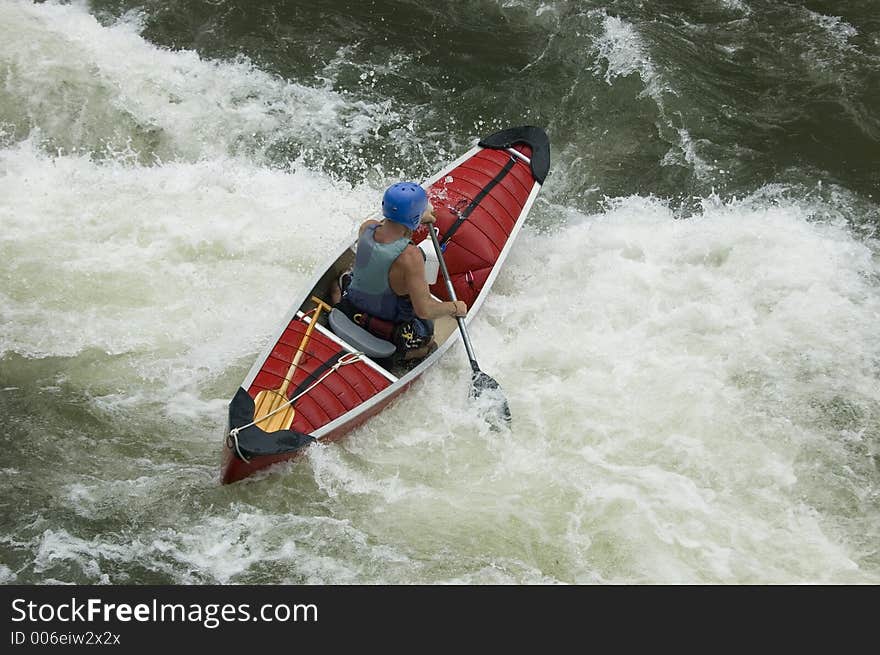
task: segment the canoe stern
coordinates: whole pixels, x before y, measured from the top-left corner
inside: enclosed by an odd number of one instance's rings
[[[260,469],[264,468],[274,463],[291,459],[302,453],[315,439],[311,436],[295,430],[280,430],[269,433],[252,424],[254,417],[254,400],[243,388],[239,388],[229,406],[226,443],[221,471],[222,482],[226,484],[237,481]]]

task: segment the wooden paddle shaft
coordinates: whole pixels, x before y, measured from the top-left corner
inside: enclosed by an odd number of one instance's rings
[[[293,360],[285,376],[284,381],[278,392],[282,396],[286,396],[286,393],[295,371],[304,353],[305,347],[323,309],[329,310],[332,308],[314,295],[311,300],[316,303],[316,309],[303,336]]]

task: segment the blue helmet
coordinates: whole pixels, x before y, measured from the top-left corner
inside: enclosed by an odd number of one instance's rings
[[[421,221],[421,217],[427,206],[428,202],[427,192],[418,184],[413,182],[400,182],[390,186],[384,193],[382,204],[383,216],[390,220],[401,224],[412,230],[417,229]]]

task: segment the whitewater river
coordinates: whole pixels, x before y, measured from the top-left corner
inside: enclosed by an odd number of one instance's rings
[[[0,1],[0,583],[601,584],[880,583],[880,22],[874,1],[426,0],[394,1],[98,0],[87,2]],[[304,458],[231,486],[218,484],[227,404],[291,303],[337,244],[377,207],[384,186],[399,179],[422,180],[493,131],[520,124],[541,125],[551,137],[552,173],[470,333],[482,369],[501,382],[513,415],[512,430],[491,431],[468,399],[469,366],[460,344],[385,411],[340,442],[312,447]]]

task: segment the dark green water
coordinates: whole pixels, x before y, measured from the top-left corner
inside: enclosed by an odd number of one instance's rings
[[[527,122],[547,126],[559,161],[573,173],[561,193],[590,202],[607,195],[651,194],[678,199],[687,194],[746,194],[770,182],[810,187],[818,178],[873,200],[880,191],[880,44],[880,21],[873,3],[788,2],[716,2],[321,2],[96,2],[91,5],[106,21],[132,10],[145,11],[143,36],[162,46],[195,50],[207,58],[246,56],[265,71],[308,84],[319,84],[332,68],[333,88],[353,98],[390,103],[399,116],[367,141],[366,163],[412,168],[409,146],[401,157],[391,135],[400,128],[423,136],[424,176],[436,169],[433,161],[491,127]],[[273,155],[279,162],[311,145],[306,140],[278,143]],[[363,173],[358,166],[344,171],[352,179]],[[321,144],[333,151],[339,144]]]
[[[193,583],[663,583],[868,582],[880,581],[880,248],[880,19],[875,2],[442,0],[299,2],[93,0],[86,5],[15,0],[0,7],[0,371],[2,435],[0,582]],[[551,138],[552,169],[529,223],[472,332],[482,365],[508,390],[516,427],[506,436],[488,432],[467,408],[464,355],[454,355],[389,410],[342,443],[317,448],[304,461],[245,484],[221,488],[216,481],[226,404],[298,288],[374,203],[388,181],[425,178],[487,133],[515,124],[543,125]]]

